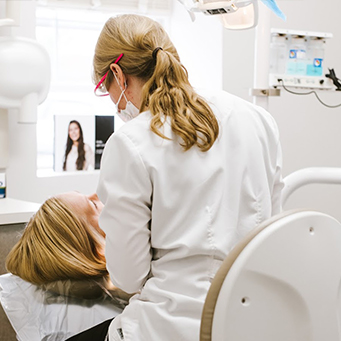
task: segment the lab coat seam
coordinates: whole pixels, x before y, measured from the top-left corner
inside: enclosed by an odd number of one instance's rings
[[[208,206],[206,206],[206,211],[208,215],[207,227],[208,229],[208,238],[211,248],[212,251],[213,249],[213,256],[214,256],[216,249],[214,241],[214,234],[212,228],[212,212],[210,207]]]
[[[256,207],[257,211],[256,218],[256,224],[255,226],[259,225],[261,223],[262,219],[262,208],[261,203],[259,199],[259,196],[257,196],[256,201]]]
[[[207,214],[208,219],[207,220],[207,232],[208,240],[211,252],[211,259],[208,270],[208,276],[211,280],[214,276],[216,271],[215,267],[215,263],[214,260],[216,255],[217,249],[214,238],[214,233],[212,225],[212,211],[210,207],[208,206],[207,205],[205,210]]]
[[[129,144],[131,144],[133,148],[132,148],[137,155],[142,165],[145,172],[146,179],[147,178],[150,182],[150,178],[149,173],[142,157],[137,147],[127,134],[121,131],[121,135],[127,140]]]

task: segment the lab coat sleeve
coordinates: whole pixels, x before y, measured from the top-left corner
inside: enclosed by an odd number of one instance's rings
[[[100,200],[105,204],[99,220],[100,226],[106,234],[106,245],[105,252],[108,270],[113,284],[120,288],[128,293],[134,293],[141,289],[149,274],[151,261],[150,228],[152,186],[149,175],[137,148],[125,133],[118,131],[108,140],[102,157],[99,183],[97,191]]]

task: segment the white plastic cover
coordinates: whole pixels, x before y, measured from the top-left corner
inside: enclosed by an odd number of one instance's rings
[[[36,41],[31,39],[15,37],[0,37],[0,108],[11,109],[19,109],[19,122],[26,123],[35,123],[37,118],[37,106],[44,101],[47,96],[50,84],[50,59],[48,54],[44,47]]]
[[[59,295],[43,290],[36,286],[25,281],[18,277],[11,274],[0,275],[0,302],[17,335],[18,341],[61,341],[106,320],[114,317],[119,314],[122,310],[114,305],[110,299],[77,299]]]
[[[341,224],[335,218],[319,212],[302,210],[283,213],[267,221],[258,227],[258,233],[245,246],[224,276],[216,277],[211,286],[216,286],[216,281],[222,282],[214,309],[211,341],[235,340],[278,341],[302,341],[341,340],[341,237]]]

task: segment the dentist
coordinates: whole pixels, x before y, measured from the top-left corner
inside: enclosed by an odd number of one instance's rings
[[[69,340],[152,341],[198,341],[202,308],[212,279],[227,254],[242,237],[261,222],[280,211],[282,182],[281,177],[281,151],[277,126],[272,116],[261,108],[222,91],[210,91],[200,94],[193,89],[175,48],[163,28],[156,22],[146,17],[135,15],[124,15],[108,19],[99,37],[94,55],[94,79],[97,84],[95,91],[106,91],[116,105],[120,117],[127,123],[109,138],[103,154],[97,193],[104,206],[98,222],[106,235],[105,253],[108,270],[114,285],[129,293],[136,293],[122,313],[114,319],[76,336]],[[202,68],[210,68],[209,63]]]

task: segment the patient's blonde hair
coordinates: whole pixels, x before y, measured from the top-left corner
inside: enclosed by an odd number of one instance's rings
[[[93,63],[94,69],[93,78],[96,85],[109,69],[111,63],[123,52],[123,57],[118,63],[124,74],[134,76],[146,82],[142,91],[142,104],[139,112],[150,110],[153,116],[151,123],[151,130],[161,137],[166,138],[160,130],[164,123],[163,114],[170,117],[172,130],[181,140],[180,144],[186,151],[194,145],[198,146],[203,152],[210,149],[219,134],[219,126],[216,118],[206,101],[197,94],[189,83],[187,71],[181,63],[177,51],[161,25],[147,17],[135,15],[124,15],[108,19],[100,35],[96,47]],[[104,85],[108,90],[113,78],[113,73],[109,72],[105,81]],[[153,51],[158,47],[162,47],[153,58]]]
[[[59,280],[68,279],[83,279],[106,276],[107,274],[104,252],[104,238],[98,234],[92,226],[81,217],[75,215],[61,199],[53,197],[45,201],[44,203],[28,223],[20,239],[8,255],[6,261],[6,268],[10,272],[33,284],[40,285]]]

